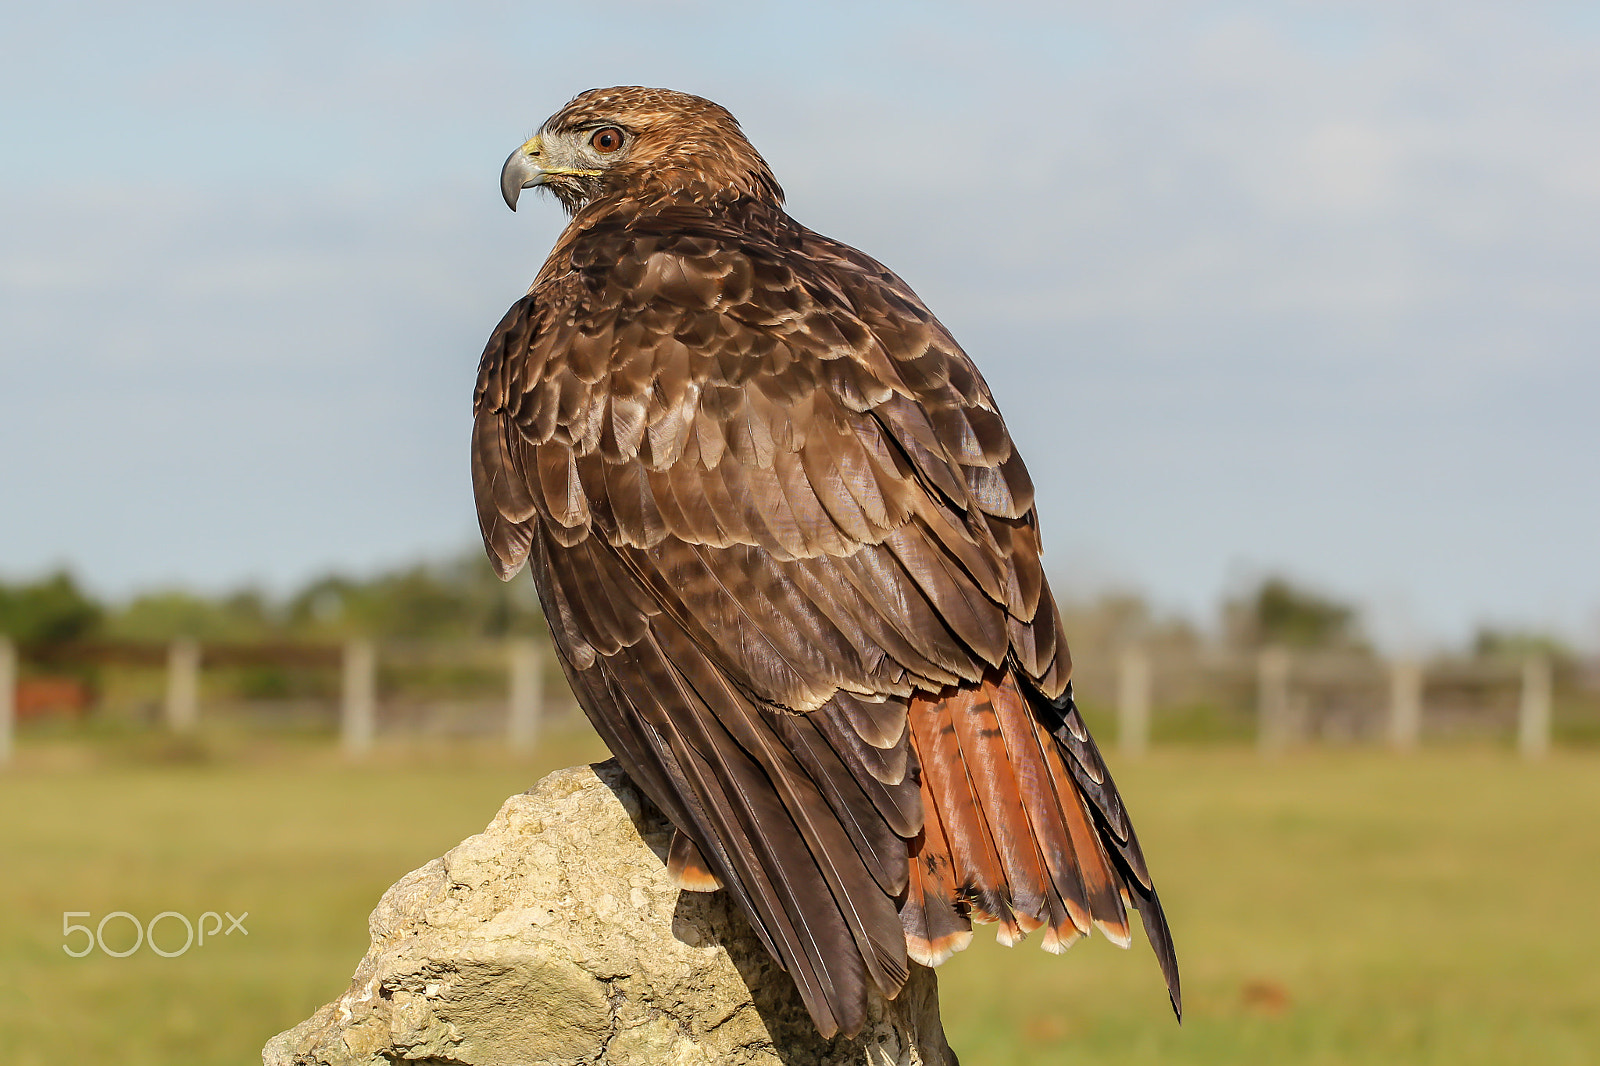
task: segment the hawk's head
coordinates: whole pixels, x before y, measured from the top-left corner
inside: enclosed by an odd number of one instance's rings
[[[501,186],[505,200],[514,211],[521,189],[536,186],[548,188],[573,215],[594,200],[612,196],[649,199],[666,195],[713,200],[743,195],[781,204],[783,193],[764,160],[745,137],[732,113],[709,100],[672,90],[636,87],[619,87],[584,91],[544,123],[537,134],[510,154],[502,171]]]

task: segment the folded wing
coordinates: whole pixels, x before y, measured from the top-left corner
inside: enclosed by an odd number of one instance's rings
[[[858,1031],[869,986],[893,997],[906,979],[909,958],[935,962],[969,933],[968,917],[998,920],[1005,938],[1045,925],[1047,947],[1096,925],[1125,943],[1127,900],[1166,928],[1121,802],[1069,701],[1069,661],[1041,566],[1031,483],[978,371],[905,285],[867,257],[795,226],[778,209],[750,203],[746,217],[671,216],[598,222],[573,241],[495,330],[480,365],[473,443],[474,483],[485,544],[503,577],[530,563],[565,668],[583,707],[621,762],[685,836],[672,861],[700,887],[723,883],[796,982],[822,1033]],[[1177,1001],[1169,943],[1162,958]]]

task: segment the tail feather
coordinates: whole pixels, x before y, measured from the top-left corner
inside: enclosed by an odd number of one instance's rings
[[[986,683],[966,700],[950,700],[948,707],[963,762],[978,803],[977,810],[996,851],[1016,925],[1024,933],[1040,927],[1047,912],[1045,873],[1025,814],[1025,804],[1012,761],[1007,752],[994,704],[999,695],[995,686]],[[1001,938],[1021,935],[1008,923],[1002,923]]]
[[[901,916],[907,939],[908,955],[923,966],[935,967],[969,944],[972,937],[972,924],[965,906],[959,902],[951,850],[934,796],[932,781],[926,770],[920,770],[920,800],[924,816],[922,829],[910,843],[910,888]]]
[[[1045,950],[1060,952],[1094,928],[1124,948],[1132,942],[1128,909],[1138,909],[1180,1019],[1181,995],[1171,934],[1121,797],[1067,690],[1053,701],[1007,672],[989,677],[977,688],[949,691],[937,698],[912,698],[909,715],[913,753],[922,770],[923,833],[912,842],[908,886],[900,912],[911,958],[935,966],[971,941],[970,920],[1000,922],[999,939],[1008,944],[1042,925]]]
[[[1057,745],[1045,742],[1041,746],[1055,789],[1055,798],[1070,837],[1088,899],[1090,916],[1094,924],[1113,942],[1125,947],[1130,944],[1127,920],[1121,897],[1123,883],[1108,859],[1102,840],[1092,825],[1082,797]]]
[[[944,848],[941,834],[939,845],[927,848],[924,837],[913,843],[907,899],[901,913],[909,957],[924,966],[937,967],[956,952],[965,949],[972,940],[972,922],[956,901],[948,853]],[[929,820],[937,828],[937,818]]]
[[[910,709],[911,732],[924,782],[934,800],[924,808],[939,818],[948,849],[956,895],[948,902],[966,904],[970,918],[984,923],[1011,917],[1005,875],[985,826],[956,737],[948,702],[914,699]],[[930,813],[925,813],[925,827],[931,820]]]
[[[1021,787],[1029,800],[1026,806],[1027,822],[1050,875],[1054,902],[1061,912],[1048,923],[1053,937],[1047,947],[1060,951],[1091,929],[1091,906],[1073,842],[1061,811],[1060,791],[1046,761],[1045,751],[1055,742],[1032,715],[1020,694],[1011,686],[999,686],[996,691],[995,706],[1005,742]]]

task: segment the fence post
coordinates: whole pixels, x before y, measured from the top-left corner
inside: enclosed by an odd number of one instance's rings
[[[1415,750],[1420,741],[1422,718],[1423,673],[1420,662],[1403,658],[1392,663],[1390,670],[1389,739],[1391,747],[1399,752]]]
[[[1281,647],[1267,647],[1259,653],[1257,665],[1258,695],[1258,746],[1263,753],[1272,754],[1285,750],[1295,738],[1291,712],[1289,684],[1291,663],[1289,651]]]
[[[199,644],[191,638],[179,638],[170,644],[168,653],[165,715],[168,728],[175,734],[190,734],[197,729],[199,721],[199,675],[201,656]]]
[[[18,676],[17,657],[14,645],[9,638],[0,635],[0,768],[9,763],[13,752],[13,740],[16,711],[15,702]]]
[[[1552,676],[1550,659],[1545,655],[1531,654],[1523,659],[1521,694],[1519,708],[1518,741],[1519,750],[1525,758],[1536,759],[1548,754],[1551,738],[1552,712]]]
[[[341,711],[341,742],[344,753],[351,758],[363,758],[371,750],[375,720],[376,656],[374,645],[368,640],[351,640],[344,645]]]
[[[532,640],[514,639],[508,645],[509,660],[508,742],[512,752],[527,753],[535,747],[540,729],[543,710],[542,662],[539,646]]]
[[[1118,745],[1125,757],[1140,757],[1147,751],[1149,744],[1151,700],[1151,673],[1148,655],[1142,647],[1131,646],[1123,650],[1119,658],[1118,681]]]

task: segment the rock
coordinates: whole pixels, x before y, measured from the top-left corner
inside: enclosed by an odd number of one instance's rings
[[[553,773],[527,793],[509,798],[485,831],[403,878],[385,893],[369,920],[372,945],[345,994],[298,1026],[273,1038],[264,1049],[265,1066],[386,1066],[393,1063],[459,1064],[463,1066],[693,1066],[701,1063],[740,1066],[957,1066],[940,1026],[935,974],[913,963],[912,979],[895,1002],[873,1001],[867,1029],[855,1040],[819,1038],[789,977],[768,955],[726,893],[678,893],[663,868],[671,828],[612,761]]]

